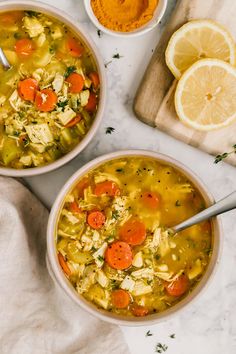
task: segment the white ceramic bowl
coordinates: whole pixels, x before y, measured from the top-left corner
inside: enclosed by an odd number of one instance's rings
[[[97,114],[91,127],[84,138],[73,150],[54,162],[42,167],[36,167],[25,169],[21,169],[19,170],[10,168],[0,167],[0,175],[18,177],[38,175],[57,169],[71,160],[81,152],[89,143],[95,135],[103,116],[105,107],[106,97],[106,81],[104,63],[95,44],[89,37],[85,29],[66,13],[59,9],[41,2],[28,0],[20,1],[8,0],[0,2],[0,13],[3,12],[13,10],[33,10],[47,14],[59,20],[64,23],[78,35],[91,51],[95,60],[100,77],[101,86],[100,97]]]
[[[159,161],[166,163],[174,167],[186,176],[202,194],[207,206],[211,205],[215,201],[203,183],[191,170],[177,161],[167,156],[155,152],[140,150],[129,150],[127,151],[120,151],[112,153],[99,157],[85,165],[76,172],[72,176],[62,188],[55,201],[50,214],[47,230],[47,252],[49,269],[52,276],[72,300],[90,313],[99,318],[108,322],[115,324],[131,326],[150,325],[171,317],[175,314],[180,312],[186,305],[191,304],[196,297],[200,294],[209,282],[216,268],[222,248],[222,231],[220,222],[218,218],[212,219],[214,237],[213,248],[213,253],[207,269],[200,282],[188,296],[174,306],[167,310],[158,314],[154,314],[138,318],[120,316],[98,308],[93,304],[87,301],[80,295],[76,291],[64,274],[58,262],[56,247],[56,230],[60,212],[63,206],[65,197],[74,187],[79,179],[90,170],[107,161],[127,156],[139,156],[155,158]]]
[[[114,31],[104,26],[99,22],[92,9],[91,4],[91,0],[84,0],[84,5],[87,13],[90,19],[96,27],[102,31],[103,32],[112,35],[112,36],[128,38],[142,35],[148,32],[157,26],[160,22],[166,10],[167,4],[167,0],[159,0],[159,2],[152,19],[148,22],[134,31],[128,32]]]

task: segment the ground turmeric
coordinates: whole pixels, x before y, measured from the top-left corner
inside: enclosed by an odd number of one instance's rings
[[[103,26],[115,31],[130,32],[142,26],[151,20],[158,4],[158,0],[91,0],[91,4],[93,11],[95,15]]]

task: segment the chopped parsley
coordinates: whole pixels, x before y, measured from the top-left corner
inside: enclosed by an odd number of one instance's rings
[[[38,17],[40,13],[30,10],[29,11],[25,11],[25,14],[29,17]]]
[[[71,66],[67,67],[67,68],[65,72],[64,77],[66,78],[77,69],[76,68],[75,66]]]
[[[155,352],[160,353],[166,352],[168,348],[168,346],[164,344],[158,343],[155,348]]]
[[[162,257],[158,254],[156,254],[155,257],[156,260],[158,260]]]
[[[180,207],[181,205],[180,201],[178,199],[175,204],[176,207]]]
[[[65,108],[68,103],[68,100],[64,100],[66,101],[61,101],[57,103],[57,105],[60,109],[61,107],[63,112],[64,112]]]
[[[103,258],[100,254],[97,258],[100,262],[103,262],[104,260],[104,256]]]
[[[55,48],[54,47],[50,47],[49,49],[49,53],[52,54],[56,53],[55,52]]]
[[[20,39],[21,37],[20,33],[16,32],[14,34],[14,38],[16,39]]]
[[[115,128],[111,127],[107,127],[106,130],[106,134],[112,134],[115,130]]]
[[[113,211],[112,214],[112,219],[113,219],[117,220],[119,217],[119,212],[117,211]]]
[[[150,331],[149,329],[146,333],[146,337],[153,336],[153,335]]]
[[[101,38],[102,34],[101,35],[101,30],[99,29],[98,28],[97,33],[98,37]]]
[[[18,137],[20,134],[20,132],[16,131],[14,131],[13,133],[13,137],[14,136]]]
[[[173,339],[175,339],[175,334],[171,334],[169,337]]]

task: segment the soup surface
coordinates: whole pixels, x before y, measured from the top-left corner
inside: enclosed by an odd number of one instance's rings
[[[65,199],[59,218],[56,238],[59,262],[65,274],[69,279],[78,293],[99,307],[118,314],[133,316],[143,316],[154,313],[164,311],[178,302],[189,293],[200,280],[209,262],[212,244],[212,234],[210,222],[206,222],[174,235],[166,229],[197,213],[205,207],[204,200],[189,180],[172,167],[161,163],[154,159],[142,157],[129,157],[114,160],[104,163],[80,179]]]
[[[94,60],[90,51],[79,38],[74,35],[67,26],[55,19],[40,13],[31,11],[14,11],[10,12],[0,13],[0,43],[6,56],[12,67],[5,72],[0,65],[0,164],[4,166],[19,169],[45,165],[54,161],[73,149],[83,138],[91,126],[96,113],[99,96],[99,78]]]

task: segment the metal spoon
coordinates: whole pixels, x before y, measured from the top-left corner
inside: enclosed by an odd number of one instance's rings
[[[8,61],[1,47],[0,49],[0,62],[3,66],[4,69],[7,70],[11,68],[11,66]]]
[[[236,208],[236,191],[235,191],[229,195],[221,200],[217,202],[208,208],[199,213],[183,222],[171,228],[171,231],[175,233],[179,232],[186,229],[193,225],[197,224],[208,219],[212,217],[226,212]]]

